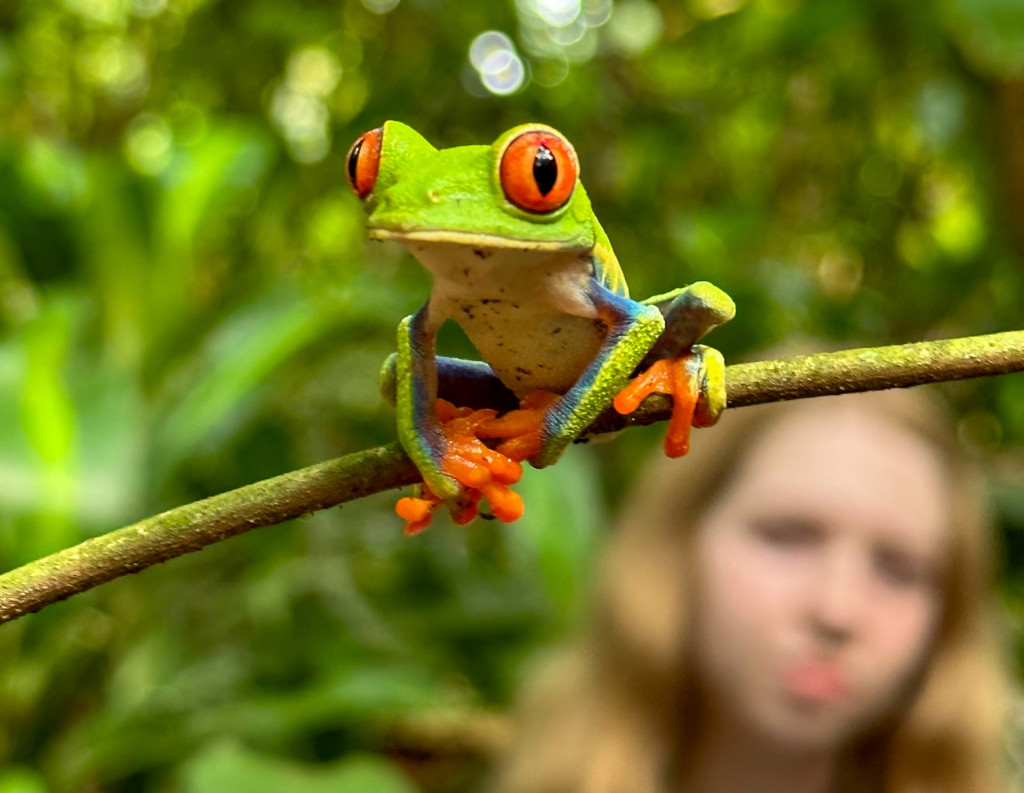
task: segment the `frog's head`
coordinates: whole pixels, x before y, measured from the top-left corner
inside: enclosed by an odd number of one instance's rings
[[[540,124],[523,124],[505,132],[491,145],[473,145],[437,150],[409,126],[390,120],[381,127],[364,134],[351,146],[346,163],[351,185],[366,205],[370,237],[408,242],[431,242],[526,250],[589,251],[604,238],[579,179],[579,163],[572,145],[558,131]]]

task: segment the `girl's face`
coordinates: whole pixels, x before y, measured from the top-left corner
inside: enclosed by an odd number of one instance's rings
[[[831,749],[883,717],[907,689],[926,654],[942,608],[938,584],[948,539],[946,486],[941,462],[926,441],[858,404],[858,398],[841,398],[810,406],[779,421],[752,448],[731,482],[701,520],[696,537],[695,665],[712,712],[760,738],[793,749]]]

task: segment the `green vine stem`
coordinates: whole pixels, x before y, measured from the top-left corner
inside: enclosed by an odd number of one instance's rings
[[[330,460],[176,508],[78,544],[0,575],[0,623],[9,621],[109,581],[259,527],[277,523],[420,480],[417,471],[396,442],[392,444]],[[1024,330],[989,335],[875,348],[856,349],[735,365],[727,367],[728,406],[732,408],[776,401],[923,384],[1024,371]],[[671,400],[654,394],[630,418],[607,412],[586,432],[587,436],[667,419]]]

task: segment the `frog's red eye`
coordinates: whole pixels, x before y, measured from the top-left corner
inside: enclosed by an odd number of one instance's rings
[[[499,175],[502,188],[507,199],[519,208],[535,213],[551,212],[565,205],[571,196],[577,180],[578,168],[575,152],[569,142],[553,130],[539,129],[524,132],[506,145],[499,165]]]
[[[365,133],[354,142],[348,153],[347,160],[347,171],[349,182],[359,198],[364,199],[372,190],[377,177],[379,167],[383,127],[371,130]]]

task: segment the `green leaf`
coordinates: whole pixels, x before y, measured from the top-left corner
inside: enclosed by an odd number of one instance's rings
[[[293,294],[281,295],[278,289],[228,316],[206,339],[198,353],[189,359],[187,368],[173,377],[163,397],[171,406],[167,415],[162,419],[155,445],[159,469],[168,470],[195,451],[200,444],[213,441],[241,423],[248,413],[254,390],[277,366],[319,334],[329,320],[310,303]]]
[[[34,511],[35,519],[30,530],[18,538],[18,554],[26,559],[52,552],[76,541],[78,537],[73,521],[77,484],[77,458],[75,454],[76,410],[69,391],[67,366],[78,304],[68,301],[55,301],[25,328],[23,335],[25,369],[21,407],[22,426],[34,453],[30,465],[37,469],[40,500]]]
[[[42,777],[33,770],[23,767],[12,767],[0,774],[0,793],[49,793],[49,789]]]
[[[328,793],[415,793],[415,788],[393,765],[382,759],[371,756],[350,757],[336,764],[320,766],[301,764],[261,754],[233,743],[218,743],[203,751],[184,767],[182,788],[187,793]]]

